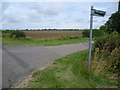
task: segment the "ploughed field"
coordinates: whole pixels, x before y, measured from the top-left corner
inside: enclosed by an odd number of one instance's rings
[[[82,31],[22,31],[26,33],[27,37],[29,37],[35,39],[49,39],[49,38],[51,39],[54,38],[52,39],[57,38],[63,36],[76,36],[74,35],[78,36],[82,36]]]

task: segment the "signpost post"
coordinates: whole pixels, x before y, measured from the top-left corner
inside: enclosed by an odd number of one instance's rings
[[[93,20],[93,6],[91,6],[91,10],[90,19],[90,32],[89,45],[89,50],[88,63],[88,71],[90,71],[90,67],[91,59],[91,55],[92,43],[92,32]]]
[[[89,48],[88,61],[88,71],[90,71],[91,66],[90,68],[91,61],[91,57],[92,43],[92,32],[93,20],[93,16],[100,16],[104,17],[104,16],[106,12],[104,11],[99,10],[95,10],[93,6],[91,6],[91,10],[90,19],[90,31],[89,44]]]

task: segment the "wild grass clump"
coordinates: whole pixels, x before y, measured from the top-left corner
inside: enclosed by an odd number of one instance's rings
[[[63,35],[61,36],[52,38],[42,39],[46,41],[61,40],[67,40],[74,39],[78,39],[82,37],[78,35]]]
[[[81,37],[82,36],[76,35],[63,35],[65,36],[61,36],[56,39],[61,40],[73,39],[77,39]]]

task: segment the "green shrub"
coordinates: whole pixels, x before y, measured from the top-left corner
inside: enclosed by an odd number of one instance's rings
[[[13,31],[10,33],[10,37],[17,38],[25,38],[26,36],[24,32],[18,31]]]
[[[118,63],[120,59],[120,54],[119,56],[120,50],[120,37],[118,33],[116,32],[112,32],[114,33],[108,34],[102,37],[96,38],[94,45],[94,49],[93,52],[94,50],[93,54],[94,52],[93,63],[93,68],[95,65],[94,71],[96,72],[94,73],[100,74],[105,72],[103,71],[108,71],[114,73],[118,73]]]
[[[110,52],[112,52],[112,50],[113,50],[120,45],[120,35],[119,37],[118,33],[114,32],[113,33],[109,35],[108,33],[107,35],[97,38],[96,38],[94,46],[96,47],[94,48],[99,48],[101,50],[106,50]]]
[[[31,38],[30,37],[26,37],[26,34],[24,32],[16,30],[2,30],[2,37],[7,37],[10,38],[8,37],[14,38],[16,38],[19,39],[17,38],[21,39],[30,40]]]
[[[90,31],[88,30],[84,30],[82,33],[83,37],[89,37],[90,33]]]
[[[92,32],[92,36],[95,37],[99,37],[105,35],[105,32],[101,30],[93,30]],[[90,30],[84,30],[82,34],[83,34],[83,37],[89,37],[90,33]]]
[[[2,37],[10,37],[11,32],[13,32],[13,30],[2,30]]]

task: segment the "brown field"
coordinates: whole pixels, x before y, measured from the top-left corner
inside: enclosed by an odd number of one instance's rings
[[[22,31],[26,33],[27,37],[29,37],[35,39],[42,39],[55,38],[62,36],[66,36],[75,35],[82,36],[82,31]]]

